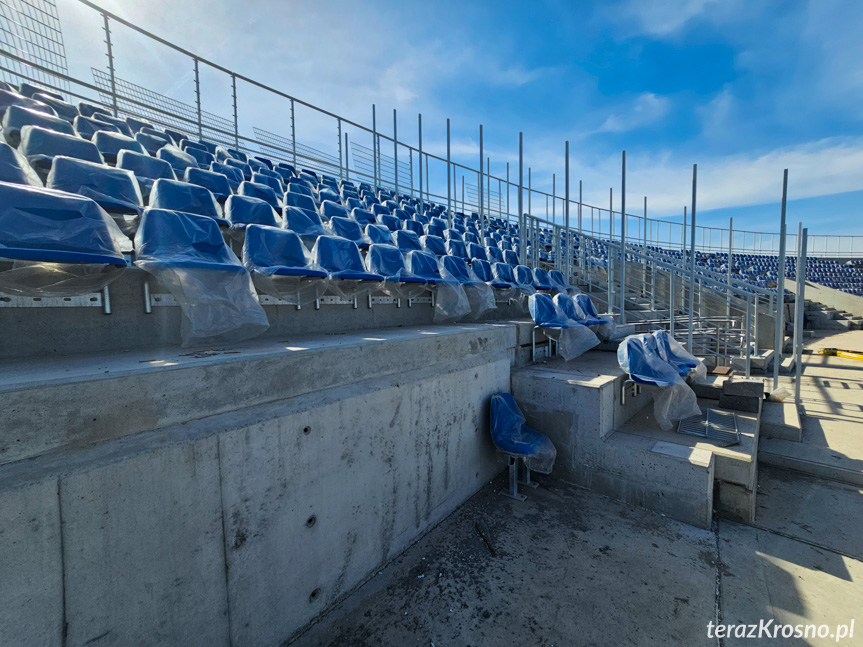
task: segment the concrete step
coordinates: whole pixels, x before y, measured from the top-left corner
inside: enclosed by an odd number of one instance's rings
[[[855,459],[825,447],[776,438],[763,438],[758,453],[758,462],[797,471],[817,477],[826,478],[863,487],[863,460]]]
[[[777,438],[791,441],[800,442],[802,435],[801,423],[796,403],[790,402],[777,402],[765,401],[762,406],[762,413],[760,428],[762,438]]]

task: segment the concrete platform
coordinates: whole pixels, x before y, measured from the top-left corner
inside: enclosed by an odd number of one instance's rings
[[[548,435],[559,450],[554,474],[565,480],[597,491],[620,500],[644,506],[700,527],[710,527],[713,503],[714,460],[710,452],[697,447],[668,442],[668,437],[616,433],[615,431],[652,401],[648,392],[621,399],[621,388],[627,377],[619,367],[615,354],[591,351],[571,362],[557,360],[515,370],[512,375],[512,391],[530,425]]]
[[[787,402],[779,402],[765,401],[762,405],[761,425],[760,426],[762,438],[773,438],[797,442],[802,441],[802,428],[797,406],[793,401]]]

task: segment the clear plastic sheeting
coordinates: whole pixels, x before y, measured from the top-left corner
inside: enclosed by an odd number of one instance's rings
[[[311,256],[303,244],[298,234],[275,227],[250,224],[245,230],[245,242],[243,250],[243,263],[250,272],[255,286],[261,292],[281,300],[291,305],[304,305],[314,302],[326,292],[329,284],[329,276],[326,270],[311,263]],[[269,205],[261,201],[269,210]]]
[[[679,420],[701,414],[697,401],[697,397],[676,368],[661,356],[654,336],[650,334],[628,336],[618,347],[618,360],[621,367],[636,383],[656,387],[650,389],[654,399],[654,413],[657,421],[663,429],[670,429]]]
[[[437,285],[435,293],[435,305],[433,319],[434,323],[441,323],[455,321],[471,313],[471,306],[464,288],[457,282],[449,280],[441,280]]]
[[[468,300],[471,315],[474,320],[478,319],[485,313],[496,308],[494,293],[492,287],[478,278],[462,258],[447,256],[441,258],[440,265],[440,272],[444,282],[454,282],[461,285]]]
[[[59,154],[100,164],[105,162],[94,144],[82,138],[57,132],[37,126],[28,125],[21,128],[21,139],[18,149],[38,173],[42,169],[46,175],[52,159]]]
[[[56,156],[47,178],[47,187],[91,198],[109,213],[123,232],[131,237],[137,228],[143,202],[138,183],[132,171],[110,167],[64,156]]]
[[[527,426],[526,419],[520,410],[511,394],[502,392],[491,397],[491,434],[493,443],[498,450],[509,455],[523,458],[526,468],[544,474],[551,474],[556,458],[556,448],[548,437]]]
[[[569,318],[548,294],[536,294],[530,296],[528,300],[529,313],[538,327],[542,328],[546,334],[557,342],[559,355],[567,362],[575,359],[600,343],[599,339],[589,328]]]
[[[317,266],[330,273],[331,280],[328,291],[344,299],[352,299],[367,295],[381,289],[384,279],[380,274],[368,272],[364,265],[357,245],[348,239],[335,236],[319,236],[312,249],[312,262]]]
[[[137,254],[136,265],[154,276],[160,285],[168,289],[182,310],[181,336],[183,345],[188,346],[209,342],[241,341],[262,334],[270,326],[266,315],[257,298],[250,274],[224,242],[217,223],[209,217],[161,209],[149,208],[144,211],[135,240]]]
[[[705,379],[707,374],[706,366],[665,330],[658,330],[653,333],[660,356],[676,368],[682,377],[688,377],[695,381],[701,381]]]
[[[149,197],[149,206],[160,209],[171,211],[179,211],[192,214],[207,216],[217,221],[224,226],[229,226],[228,222],[222,218],[222,210],[212,193],[207,189],[198,185],[179,181],[159,178],[154,182]]]
[[[77,296],[97,292],[117,278],[127,265],[120,247],[128,241],[107,213],[90,199],[53,190],[0,182],[0,292],[16,296],[53,297]]]
[[[0,182],[5,182],[40,187],[44,186],[42,180],[32,168],[26,158],[14,148],[5,143],[0,142]]]
[[[366,259],[369,271],[384,276],[385,280],[382,289],[385,293],[396,298],[409,299],[415,298],[425,295],[430,289],[424,279],[408,271],[403,256],[397,247],[389,244],[371,244]]]

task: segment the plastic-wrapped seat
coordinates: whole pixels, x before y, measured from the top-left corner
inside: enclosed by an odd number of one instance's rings
[[[39,86],[37,86],[26,81],[21,81],[18,86],[18,91],[21,95],[32,99],[36,94],[41,93],[57,100],[62,100],[63,96],[58,92]]]
[[[192,156],[173,145],[169,144],[159,149],[156,154],[157,158],[167,161],[172,167],[177,177],[183,177],[187,168],[198,168],[198,163]]]
[[[215,157],[207,151],[194,147],[186,147],[183,151],[188,155],[194,158],[199,167],[205,169],[209,169],[210,165],[215,161]]]
[[[58,117],[72,124],[79,113],[77,107],[58,98],[41,93],[37,93],[30,98],[41,102],[51,107]]]
[[[468,257],[472,260],[477,259],[487,261],[488,257],[486,256],[485,249],[481,246],[474,243],[467,244],[467,251]]]
[[[485,249],[487,260],[492,263],[500,262],[504,262],[504,258],[502,250],[495,246],[490,246]]]
[[[245,196],[231,195],[225,203],[224,216],[231,222],[231,228],[245,228],[253,224],[281,228],[282,222],[276,213],[269,204],[262,200]]]
[[[92,199],[109,214],[124,233],[131,237],[137,228],[143,204],[141,193],[134,175],[130,170],[110,167],[64,156],[56,156],[48,176],[46,187],[77,194]]]
[[[140,131],[135,134],[135,138],[145,149],[150,155],[156,156],[160,149],[170,144],[170,139],[161,134]]]
[[[447,256],[447,250],[444,240],[440,237],[431,235],[425,235],[420,237],[420,241],[423,247],[424,251],[431,253],[438,257]]]
[[[219,226],[227,227],[231,224],[222,217],[222,209],[211,192],[207,189],[195,184],[165,179],[159,179],[154,182],[149,198],[148,206],[163,210],[176,211],[205,216],[214,219]]]
[[[88,118],[92,118],[100,115],[105,116],[109,116],[108,109],[101,106],[98,106],[82,101],[78,103],[78,110],[81,115]]]
[[[102,155],[106,163],[112,165],[116,165],[118,153],[122,150],[128,150],[140,154],[146,154],[142,145],[134,139],[121,134],[104,131],[98,131],[93,136],[92,141]]]
[[[398,298],[410,299],[419,297],[428,291],[426,281],[422,277],[414,275],[406,268],[404,257],[396,246],[389,244],[372,244],[369,248],[366,260],[370,272],[382,275],[384,279],[382,290],[391,296]]]
[[[556,449],[548,437],[527,426],[525,418],[510,393],[500,393],[491,397],[491,433],[492,441],[497,450],[507,455],[509,459],[509,490],[502,493],[518,500],[525,500],[525,496],[518,493],[518,483],[536,487],[530,479],[530,472],[535,471],[546,474],[551,474],[556,457]],[[518,465],[520,459],[524,466],[524,476],[520,480]]]
[[[671,365],[676,368],[681,377],[688,377],[691,372],[693,377],[697,378],[706,376],[706,369],[703,363],[672,337],[664,330],[658,330],[653,333],[660,356]]]
[[[576,358],[597,345],[600,341],[594,332],[582,324],[568,317],[565,311],[557,306],[556,302],[548,294],[538,293],[528,297],[528,310],[537,327],[543,329],[547,337],[558,342],[558,352],[566,362]]]
[[[286,229],[293,231],[299,235],[303,240],[309,243],[314,243],[318,236],[326,235],[326,232],[317,213],[313,211],[309,211],[294,207],[286,206],[283,210],[283,215]]]
[[[4,182],[41,187],[43,186],[42,180],[32,167],[24,156],[14,148],[5,143],[0,142],[0,182]]]
[[[378,218],[378,223],[388,228],[391,232],[395,232],[400,230],[400,222],[398,218],[394,216],[390,215],[379,215]]]
[[[414,231],[400,230],[393,233],[393,239],[395,244],[401,252],[405,254],[415,250],[418,251],[422,251],[423,249],[420,239]]]
[[[243,262],[251,274],[255,286],[260,292],[282,300],[289,304],[301,306],[315,301],[325,293],[329,283],[329,276],[327,271],[312,264],[310,255],[298,234],[275,227],[251,224],[247,227],[243,252]],[[245,201],[254,199],[235,195],[231,200],[238,198]],[[269,205],[261,201],[257,201],[269,209]]]
[[[39,111],[12,104],[6,111],[2,118],[2,124],[3,134],[6,140],[11,146],[16,147],[20,144],[21,128],[28,125],[38,126],[69,135],[75,136],[75,131],[68,122],[58,117]]]
[[[421,251],[411,251],[406,254],[406,265],[409,271],[414,275],[422,278],[428,285],[433,286],[441,283],[443,279],[440,273],[438,259],[432,254]]]
[[[334,217],[327,223],[328,230],[335,236],[347,239],[353,242],[363,249],[368,247],[370,243],[369,239],[365,235],[359,222],[350,218]]]
[[[389,245],[393,244],[392,233],[387,227],[377,224],[367,224],[364,230],[365,235],[371,244],[384,244]]]
[[[285,188],[281,179],[273,177],[262,172],[254,172],[251,181],[255,183],[268,186],[278,196],[285,194]],[[262,171],[268,170],[264,168],[260,170]]]
[[[129,137],[133,137],[133,133],[131,129],[124,119],[117,118],[110,115],[99,114],[96,118],[98,121],[112,125],[117,128],[120,134]]]
[[[135,240],[137,266],[150,274],[171,292],[182,311],[181,335],[184,346],[211,341],[238,341],[259,335],[269,327],[266,315],[258,301],[249,272],[224,242],[217,223],[209,217],[156,208],[147,208],[144,212]]]
[[[551,285],[548,272],[544,269],[540,268],[536,268],[533,273],[534,279],[533,285],[538,290],[548,291],[552,289],[552,285]]]
[[[571,295],[580,293],[580,290],[574,286],[568,284],[560,271],[556,270],[552,270],[548,273],[549,283],[552,289],[562,293],[566,293]]]
[[[491,285],[477,278],[464,259],[456,256],[443,256],[441,260],[441,274],[444,280],[457,282],[464,290],[467,297],[471,314],[474,319],[478,319],[486,312],[496,308],[495,298]]]
[[[312,261],[323,269],[329,272],[331,279],[329,289],[335,294],[346,299],[350,299],[365,295],[380,288],[384,277],[380,274],[368,272],[363,263],[358,247],[353,241],[336,236],[326,236],[319,236],[312,250]]]
[[[26,97],[16,92],[0,89],[0,118],[2,118],[9,107],[15,105],[43,112],[49,115],[56,116],[56,113],[52,107],[40,101]]]
[[[232,158],[228,158],[224,160],[225,164],[238,169],[242,173],[244,181],[251,181],[253,173],[251,166],[247,163],[243,161]]]
[[[44,179],[49,172],[53,158],[59,155],[81,159],[99,164],[104,163],[101,155],[93,143],[76,136],[60,133],[36,126],[24,126],[21,131],[21,142],[18,149],[26,158],[36,172]]]
[[[370,211],[363,209],[353,209],[350,215],[351,219],[355,220],[362,226],[375,223],[377,222],[376,216]]]
[[[679,374],[677,368],[661,357],[654,335],[649,334],[629,335],[619,344],[617,354],[620,367],[630,375],[630,379],[635,383],[655,387],[651,389],[654,401],[654,414],[660,426],[664,429],[671,429],[676,421],[700,415],[701,411],[697,404],[697,398],[694,392]]]
[[[243,180],[242,172],[240,170],[225,164],[217,162],[212,162],[209,167],[211,171],[224,175],[227,179],[232,191],[236,191]]]
[[[328,200],[326,200],[321,203],[319,212],[322,217],[327,220],[336,217],[349,218],[349,213],[346,207],[336,202]]]
[[[74,130],[82,137],[86,139],[91,140],[94,134],[100,130],[114,133],[121,134],[120,129],[112,124],[100,120],[96,118],[92,118],[80,115],[73,121]]]
[[[402,228],[407,231],[411,231],[415,233],[418,237],[424,235],[424,229],[423,224],[419,222],[414,220],[404,220],[402,223]]]
[[[135,174],[144,200],[148,199],[154,181],[161,178],[176,180],[172,167],[166,162],[144,154],[124,149],[119,151],[116,164],[117,168],[129,170]]]
[[[232,196],[232,192],[227,177],[222,174],[200,168],[188,167],[185,171],[183,178],[185,182],[198,185],[207,188],[219,202],[223,204],[228,198]]]
[[[300,192],[290,190],[284,194],[285,201],[285,205],[288,206],[298,207],[304,209],[314,211],[316,210],[316,205],[314,199],[310,196]]]
[[[586,325],[595,325],[609,323],[608,319],[600,317],[596,310],[595,306],[589,296],[585,294],[578,294],[573,297],[576,305],[582,316],[581,320]]]
[[[514,267],[520,264],[518,255],[515,251],[507,249],[508,250],[503,250],[504,258],[504,262]]]
[[[108,215],[91,199],[44,188],[0,182],[0,292],[10,295],[40,297],[69,297],[97,292],[117,278],[127,264],[120,247],[128,241]]]

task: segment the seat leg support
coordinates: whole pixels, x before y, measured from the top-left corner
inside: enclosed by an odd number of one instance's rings
[[[539,484],[535,481],[531,481],[531,471],[522,458],[523,472],[523,476],[518,481],[519,485],[524,485],[533,488],[537,488]]]
[[[519,458],[512,456],[508,456],[509,466],[509,489],[501,492],[505,496],[521,501],[525,500],[526,496],[518,492],[518,464]]]

